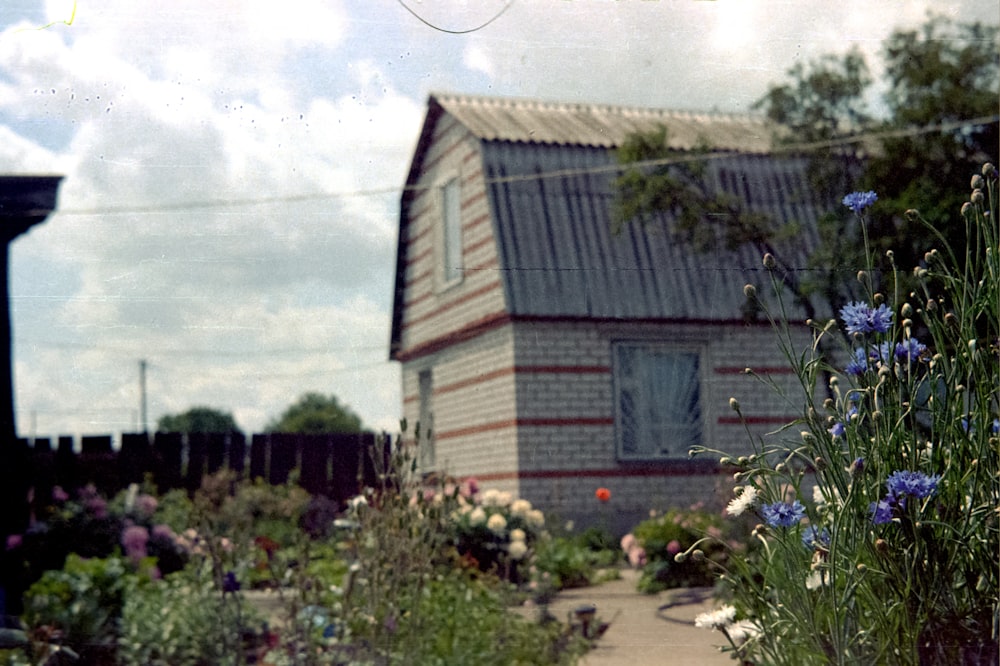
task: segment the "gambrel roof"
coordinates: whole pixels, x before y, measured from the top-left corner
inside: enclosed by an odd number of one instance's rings
[[[738,321],[744,304],[743,285],[754,282],[764,294],[769,290],[758,247],[698,253],[671,233],[672,221],[668,215],[626,225],[618,235],[612,232],[614,196],[613,182],[620,172],[615,151],[630,133],[666,126],[669,146],[678,151],[710,150],[705,155],[705,178],[712,189],[736,195],[748,211],[764,213],[781,224],[795,224],[799,232],[783,257],[789,265],[802,266],[817,242],[816,221],[831,205],[817,202],[808,187],[806,156],[768,154],[772,130],[761,117],[684,113],[658,110],[432,94],[423,130],[411,164],[407,187],[416,186],[436,123],[451,115],[478,142],[508,313],[514,317],[697,321]],[[413,189],[403,192],[392,344],[399,342],[408,209]]]

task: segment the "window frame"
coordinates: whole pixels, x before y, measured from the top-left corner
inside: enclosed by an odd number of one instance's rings
[[[419,370],[417,374],[418,394],[418,409],[419,439],[417,443],[418,449],[418,462],[423,471],[433,470],[436,465],[436,449],[434,440],[433,423],[434,419],[433,368],[428,367]]]
[[[706,397],[708,385],[705,374],[706,358],[703,347],[673,343],[662,339],[616,339],[611,341],[612,388],[614,434],[616,459],[623,462],[670,462],[689,461],[688,450],[693,446],[703,445],[707,438],[706,417]],[[654,451],[651,442],[642,442],[637,452],[626,452],[622,407],[622,391],[629,389],[624,385],[629,383],[623,375],[624,370],[619,359],[619,350],[626,347],[638,350],[641,356],[635,363],[642,364],[642,356],[650,354],[666,354],[693,357],[697,366],[694,372],[697,393],[695,397],[698,413],[696,421],[691,424],[677,423],[681,427],[696,427],[697,438],[686,445],[681,453],[665,453]],[[644,422],[640,427],[647,436],[651,426]],[[649,391],[647,385],[642,391],[645,395]],[[636,408],[641,415],[643,405]]]
[[[440,283],[442,290],[463,282],[464,277],[464,255],[461,204],[461,182],[459,174],[453,174],[443,180],[439,188],[439,200],[441,225],[440,250],[438,265],[441,277]],[[453,260],[456,265],[450,265]]]

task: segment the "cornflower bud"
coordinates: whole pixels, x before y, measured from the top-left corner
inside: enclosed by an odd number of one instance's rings
[[[738,401],[734,396],[729,399],[729,405],[732,410],[736,412],[740,412],[740,405]]]
[[[881,292],[873,294],[873,303],[876,305],[882,305],[885,301],[885,296]]]
[[[973,190],[981,189],[985,186],[985,182],[982,176],[978,174],[972,176],[970,184],[970,188]]]
[[[746,298],[751,299],[756,298],[757,294],[756,287],[751,284],[745,284],[743,291]]]
[[[913,309],[909,302],[907,302],[902,305],[901,310],[901,316],[905,318],[911,317],[913,313]]]
[[[916,209],[909,209],[905,211],[904,215],[907,220],[911,222],[915,222],[919,219],[920,215],[919,211]]]
[[[675,554],[674,559],[675,563],[684,563],[688,556],[686,552],[682,552]]]
[[[883,539],[880,538],[875,540],[875,548],[877,552],[883,555],[889,552],[889,546],[887,542]]]
[[[774,270],[776,266],[776,261],[774,257],[771,253],[765,253],[763,257],[763,264],[766,269],[770,270]]]
[[[965,202],[962,206],[960,212],[963,217],[968,217],[972,213],[973,209],[973,205],[969,202]]]
[[[946,313],[944,318],[946,323],[953,326],[958,326],[958,321],[956,317],[952,312]]]
[[[860,282],[864,282],[867,274],[865,270],[859,270],[857,274],[857,280]]]
[[[822,471],[826,469],[828,465],[826,460],[822,456],[818,456],[814,458],[814,465],[817,470]]]
[[[974,189],[970,198],[972,203],[978,205],[984,203],[984,195],[981,189]]]
[[[928,299],[926,306],[926,309],[929,313],[937,310],[937,302],[933,299]]]
[[[867,570],[867,566],[863,563],[858,563],[856,566],[856,570],[860,573],[864,574]]]
[[[700,549],[695,549],[691,554],[692,561],[697,562],[701,562],[705,560],[705,556],[704,552]]]
[[[986,178],[996,175],[997,171],[995,167],[992,163],[988,162],[983,165],[982,170],[982,175]]]
[[[886,255],[888,259],[892,260],[894,257],[894,253],[892,249],[886,251]]]

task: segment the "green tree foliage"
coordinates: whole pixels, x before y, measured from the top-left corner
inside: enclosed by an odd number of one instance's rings
[[[894,31],[883,45],[881,56],[884,77],[878,90],[862,55],[853,50],[841,58],[827,56],[805,67],[800,64],[788,71],[790,82],[773,87],[756,105],[783,128],[779,143],[811,144],[813,187],[820,196],[830,196],[853,189],[877,191],[880,199],[868,235],[875,257],[893,249],[896,265],[907,270],[921,263],[924,253],[943,239],[960,248],[966,241],[965,221],[959,213],[970,178],[984,161],[995,160],[998,145],[997,90],[1000,73],[997,26],[955,23],[942,17],[931,17],[919,29]],[[822,250],[813,258],[815,267],[823,267],[807,287],[824,293],[835,302],[854,295],[843,290],[844,277],[863,264],[864,251],[853,215],[841,206],[821,219]],[[886,116],[877,119],[867,111],[867,100],[879,99]],[[875,138],[855,142],[853,137],[862,134]],[[921,215],[904,213],[916,209]],[[886,282],[885,289],[898,287]]]
[[[363,431],[362,419],[345,405],[341,404],[334,395],[327,396],[314,392],[310,392],[303,395],[278,418],[271,420],[265,428],[267,432],[297,433],[304,434],[346,433],[358,433]]]
[[[182,413],[162,416],[157,423],[157,431],[162,432],[201,433],[224,433],[240,431],[231,413],[227,413],[210,407],[195,406]]]
[[[776,125],[775,148],[810,155],[810,181],[816,201],[831,201],[830,210],[819,220],[820,248],[812,257],[812,270],[799,277],[788,277],[785,282],[797,295],[820,294],[836,311],[846,300],[860,297],[855,281],[844,279],[865,265],[865,250],[855,216],[838,201],[851,190],[875,190],[880,198],[867,233],[875,257],[892,248],[896,265],[906,271],[920,263],[925,252],[945,239],[959,248],[965,241],[965,221],[959,213],[970,178],[984,161],[995,160],[998,143],[997,97],[1000,66],[997,26],[955,23],[942,17],[931,17],[919,29],[894,31],[883,45],[877,82],[862,54],[857,49],[790,68],[787,82],[772,87],[755,105]],[[698,251],[718,246],[708,241],[719,238],[728,246],[752,242],[761,251],[773,251],[780,264],[782,253],[771,250],[797,228],[750,214],[738,199],[706,191],[699,178],[704,167],[687,155],[682,162],[666,148],[664,131],[636,135],[618,150],[622,164],[653,160],[655,165],[673,161],[673,166],[631,167],[617,180],[616,227],[665,211],[674,215],[676,231]],[[907,290],[908,285],[883,284],[879,288]],[[920,216],[904,214],[909,209],[920,210]],[[869,110],[878,101],[879,114]]]

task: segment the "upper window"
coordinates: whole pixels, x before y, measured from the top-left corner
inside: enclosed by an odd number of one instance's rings
[[[442,190],[443,232],[443,283],[448,284],[461,280],[463,272],[462,251],[461,214],[460,189],[458,178],[453,178],[446,183]]]
[[[699,356],[696,352],[679,350],[665,345],[640,342],[618,342],[613,345],[615,392],[615,423],[619,458],[641,460],[675,458],[687,458],[689,449],[702,443],[702,424],[699,367]]]

